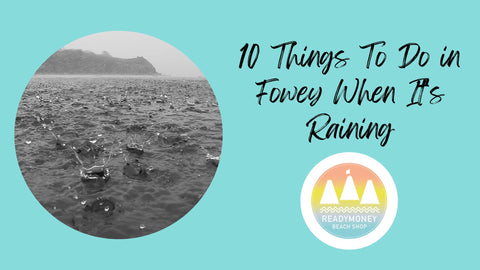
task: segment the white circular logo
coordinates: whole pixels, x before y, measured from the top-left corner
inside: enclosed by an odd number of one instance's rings
[[[303,217],[308,227],[316,237],[330,246],[341,249],[358,249],[371,245],[380,239],[389,229],[395,219],[398,203],[397,191],[393,180],[388,171],[376,160],[363,154],[355,153],[339,153],[326,158],[317,164],[309,173],[304,183],[301,194],[301,208]]]

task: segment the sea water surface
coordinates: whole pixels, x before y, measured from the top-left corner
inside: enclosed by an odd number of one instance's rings
[[[77,230],[91,235],[109,238],[128,238],[146,235],[167,227],[185,215],[201,198],[210,184],[217,168],[222,145],[222,127],[219,109],[214,94],[207,81],[203,79],[172,78],[161,76],[134,77],[126,76],[50,76],[33,76],[26,88],[18,109],[15,127],[15,142],[18,162],[26,183],[43,207],[60,221]],[[80,169],[93,166],[104,166],[110,171],[110,179],[106,182],[90,183],[80,181]]]

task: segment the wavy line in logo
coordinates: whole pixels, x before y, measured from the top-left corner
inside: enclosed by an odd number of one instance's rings
[[[377,207],[321,207],[318,212],[321,213],[380,213],[380,209]]]

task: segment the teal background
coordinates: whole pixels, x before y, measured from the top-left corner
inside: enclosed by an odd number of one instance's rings
[[[479,199],[478,155],[479,145],[478,105],[479,99],[478,6],[465,1],[400,1],[343,1],[336,4],[319,2],[201,1],[167,3],[134,1],[30,2],[14,1],[1,4],[1,58],[2,97],[0,101],[3,129],[1,135],[2,186],[0,190],[0,269],[79,269],[107,267],[113,269],[161,268],[166,269],[330,269],[389,269],[425,269],[476,268],[474,257],[478,255],[479,229],[478,203]],[[55,51],[72,41],[90,34],[113,30],[132,31],[147,34],[168,42],[188,56],[203,72],[215,92],[222,114],[224,137],[220,166],[207,193],[185,217],[162,231],[145,237],[126,240],[111,240],[92,237],[75,231],[55,219],[37,202],[24,181],[17,163],[14,144],[14,124],[17,107],[24,89],[37,68]],[[399,205],[396,220],[387,234],[375,244],[359,250],[345,251],[329,247],[313,236],[303,221],[300,209],[300,194],[304,179],[316,163],[330,155],[346,151],[367,154],[382,163],[392,175],[398,189]],[[321,112],[328,112],[335,120],[360,121],[363,117],[378,122],[391,122],[395,129],[386,147],[380,147],[378,140],[335,140],[307,142],[308,129],[304,125],[310,118]],[[351,59],[347,67],[322,75],[316,68],[276,70],[277,53],[267,47],[290,39],[317,50],[345,50]],[[258,105],[255,96],[259,89],[253,82],[277,76],[282,86],[301,85],[324,86],[324,96],[315,107],[295,103]],[[331,98],[340,77],[351,85],[356,77],[368,77],[367,86],[396,85],[396,104],[332,105]],[[407,82],[425,76],[445,94],[444,101],[436,105],[406,108],[412,88]],[[410,67],[401,71],[397,66],[401,58],[397,48],[408,42],[417,42],[432,55],[426,68]],[[385,39],[388,58],[384,68],[364,69],[367,52],[357,46]],[[239,49],[247,42],[261,44],[260,57],[254,70],[238,69]],[[439,68],[438,61],[444,45],[461,51],[461,68]]]

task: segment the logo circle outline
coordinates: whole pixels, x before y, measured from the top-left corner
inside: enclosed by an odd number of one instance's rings
[[[318,163],[314,167],[307,176],[303,185],[300,199],[302,215],[307,226],[314,235],[320,240],[330,246],[341,249],[350,250],[363,248],[373,244],[383,237],[390,228],[394,221],[398,207],[398,196],[395,184],[390,174],[383,165],[376,160],[364,154],[349,152],[344,152],[329,156]],[[364,166],[368,168],[378,175],[385,187],[388,199],[388,203],[385,215],[379,225],[371,232],[359,238],[348,239],[335,236],[326,231],[318,222],[315,218],[311,203],[311,197],[314,186],[319,177],[327,170],[332,167],[344,163],[356,163]]]

